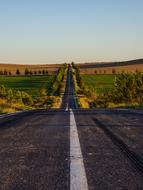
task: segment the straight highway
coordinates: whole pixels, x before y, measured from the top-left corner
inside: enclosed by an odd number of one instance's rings
[[[0,190],[89,190],[143,190],[143,137],[143,120],[142,113],[124,109],[78,109],[74,92],[74,87],[72,71],[69,66],[67,73],[67,78],[66,87],[62,102],[61,109],[28,111],[6,116],[0,118]]]

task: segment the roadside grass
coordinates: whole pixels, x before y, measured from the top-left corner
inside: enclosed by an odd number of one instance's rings
[[[80,108],[81,108],[85,109],[90,107],[89,103],[90,101],[87,97],[83,96],[85,97],[79,97],[78,99]]]
[[[14,76],[16,77],[12,76],[0,76],[0,85],[4,85],[7,88],[9,88],[17,90],[24,91],[31,95],[32,96],[34,96],[38,94],[38,91],[40,87],[43,87],[48,88],[51,84],[52,81],[54,77],[53,75],[49,75],[47,76]]]
[[[14,103],[8,103],[7,100],[0,98],[0,114],[12,113],[25,109],[29,109],[31,108],[22,104]]]
[[[110,74],[93,74],[95,75],[89,74],[83,74],[81,75],[84,83],[87,87],[93,90],[98,94],[105,93],[109,90],[113,88],[116,75]]]

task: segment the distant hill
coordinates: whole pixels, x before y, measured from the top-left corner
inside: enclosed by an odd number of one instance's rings
[[[126,61],[120,62],[102,62],[98,63],[100,62],[90,63],[84,63],[78,64],[80,68],[97,68],[108,67],[112,67],[125,66],[132,65],[136,65],[140,64],[143,65],[143,59],[137,59],[135,60]]]
[[[143,72],[143,59],[138,59],[134,60],[118,62],[102,62],[98,63],[100,62],[90,63],[84,63],[78,64],[79,67],[81,71],[81,73],[85,74],[83,73],[93,74],[97,72],[98,73],[105,73],[109,74],[113,72],[113,68],[116,73],[127,72],[134,72],[138,71]]]

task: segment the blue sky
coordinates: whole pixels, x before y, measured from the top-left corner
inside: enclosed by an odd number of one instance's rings
[[[69,62],[73,61],[77,62],[110,61],[126,60],[130,59],[143,58],[143,0],[0,0],[0,62],[7,63],[42,63],[54,63]]]

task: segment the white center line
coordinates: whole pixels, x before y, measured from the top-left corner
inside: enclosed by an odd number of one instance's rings
[[[67,112],[68,110],[68,105],[67,103],[66,110]]]
[[[88,187],[86,174],[83,161],[83,158],[80,145],[77,128],[75,119],[74,114],[71,108],[70,111],[70,190],[88,190]]]

